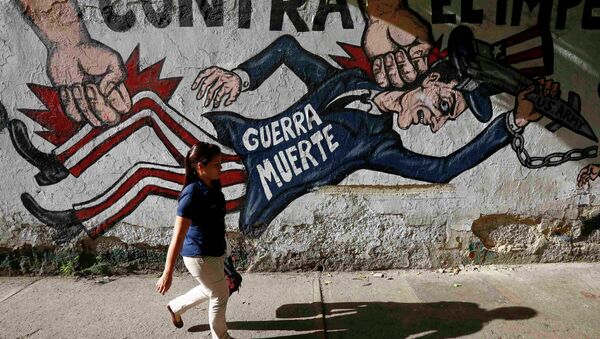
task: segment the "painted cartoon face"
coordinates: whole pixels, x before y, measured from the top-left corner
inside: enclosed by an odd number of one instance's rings
[[[398,95],[394,97],[395,102],[390,102],[387,108],[398,113],[397,125],[402,129],[408,129],[411,125],[415,125],[419,124],[428,125],[433,133],[437,132],[448,120],[454,120],[466,109],[467,105],[460,91],[453,89],[457,83],[455,79],[447,83],[439,80],[440,74],[435,72],[428,75],[421,86],[410,91]]]
[[[221,170],[221,166],[222,156],[219,154],[214,157],[207,165],[198,164],[198,173],[201,178],[207,181],[212,181],[220,179]]]

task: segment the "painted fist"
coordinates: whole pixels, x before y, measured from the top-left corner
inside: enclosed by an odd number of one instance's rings
[[[106,125],[116,125],[120,120],[120,115],[128,112],[131,108],[132,104],[130,96],[123,82],[126,76],[124,64],[119,54],[105,45],[95,40],[90,40],[73,45],[58,45],[48,51],[48,76],[54,86],[58,88],[63,110],[69,118],[77,122],[85,120],[95,127]]]
[[[515,100],[515,123],[520,127],[524,127],[530,122],[534,122],[539,120],[542,118],[542,114],[534,110],[534,103],[527,99],[526,96],[536,90],[536,85],[532,85],[527,88],[519,92]],[[547,80],[542,78],[538,80],[538,86],[540,93],[540,95],[555,98],[559,96],[560,90],[560,84],[549,79]]]

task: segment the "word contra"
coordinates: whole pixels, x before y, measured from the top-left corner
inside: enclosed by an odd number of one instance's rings
[[[153,5],[153,1],[141,0],[145,18],[154,26],[158,28],[168,27],[172,22],[174,14],[178,12],[180,27],[192,27],[194,23],[193,12],[193,7],[195,3],[203,18],[206,27],[222,27],[224,23],[224,11],[223,0],[195,0],[162,0],[162,6]],[[303,20],[298,11],[304,6],[305,0],[272,0],[272,5],[270,17],[270,31],[281,31],[285,15],[289,19],[298,32],[309,32],[308,24]],[[333,13],[340,13],[343,29],[353,29],[354,26],[346,0],[319,0],[319,6],[312,22],[312,31],[323,31],[328,16]],[[130,30],[137,22],[136,14],[130,9],[123,13],[119,13],[115,9],[115,0],[99,0],[99,6],[104,20],[108,27],[114,31],[123,32]],[[252,0],[237,0],[238,18],[238,28],[250,28],[252,10]]]

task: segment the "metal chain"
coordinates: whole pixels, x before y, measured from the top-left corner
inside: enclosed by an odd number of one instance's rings
[[[524,139],[521,133],[515,133],[510,130],[513,135],[513,139],[511,143],[511,147],[516,153],[522,165],[528,168],[533,169],[556,166],[569,161],[576,161],[588,158],[593,158],[597,156],[598,146],[591,146],[584,149],[573,149],[564,153],[560,152],[552,153],[544,157],[531,157],[524,147]]]

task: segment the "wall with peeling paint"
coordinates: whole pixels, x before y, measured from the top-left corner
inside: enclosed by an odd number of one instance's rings
[[[23,269],[23,257],[30,261],[25,267],[42,265],[44,255],[67,250],[109,256],[113,263],[138,261],[143,268],[160,269],[164,249],[169,244],[182,170],[182,159],[192,140],[219,141],[229,155],[223,166],[229,172],[225,192],[229,204],[226,219],[228,235],[241,266],[256,270],[281,271],[303,269],[351,270],[393,268],[433,268],[469,263],[509,263],[596,260],[600,259],[600,183],[593,181],[600,170],[594,157],[539,169],[524,168],[510,145],[505,146],[445,183],[399,175],[395,169],[377,169],[365,164],[340,175],[332,165],[321,164],[317,168],[323,179],[308,178],[301,184],[307,189],[276,202],[267,200],[261,210],[241,198],[265,192],[246,159],[205,113],[226,110],[260,122],[283,113],[290,107],[317,93],[285,66],[276,69],[259,87],[241,93],[233,105],[207,108],[190,88],[198,73],[213,66],[232,71],[285,35],[304,49],[323,58],[331,67],[348,68],[343,59],[354,49],[361,51],[366,24],[358,4],[350,1],[347,6],[353,27],[343,23],[340,12],[329,13],[323,31],[312,30],[320,2],[314,0],[298,8],[299,19],[307,23],[308,32],[300,32],[286,14],[281,28],[273,27],[273,3],[266,1],[252,2],[249,28],[240,28],[238,2],[224,0],[223,24],[207,28],[198,6],[192,6],[193,26],[182,27],[176,0],[170,23],[161,29],[149,22],[140,3],[120,0],[114,9],[119,15],[131,10],[137,21],[126,31],[111,30],[99,7],[102,1],[77,1],[90,36],[120,54],[128,78],[123,83],[131,95],[133,108],[124,115],[147,114],[146,120],[117,142],[101,149],[103,139],[77,145],[88,132],[96,138],[120,133],[134,118],[96,129],[85,123],[71,126],[47,72],[47,50],[13,1],[0,2],[0,100],[8,113],[0,118],[0,159],[2,192],[0,196],[0,253],[3,272],[37,272],[37,268]],[[513,26],[515,1],[508,1],[503,25],[496,4],[475,0],[470,11],[458,0],[440,10],[428,1],[407,1],[412,15],[422,19],[430,32],[433,46],[439,41],[436,58],[443,58],[451,31],[460,21],[471,29],[476,39],[493,45],[523,33],[541,21],[541,32],[551,38],[551,47],[541,58],[551,53],[552,67],[546,77],[560,84],[560,97],[566,101],[571,90],[580,97],[581,114],[596,134],[600,125],[600,74],[598,17],[588,1],[567,10],[563,29],[558,7],[531,10],[524,4],[520,19]],[[479,121],[468,110],[436,132],[421,123],[406,129],[392,125],[404,148],[421,155],[446,157],[472,141],[492,123]],[[598,143],[565,127],[551,133],[546,127],[552,120],[547,118],[528,124],[523,135],[526,149],[532,157],[594,146]],[[41,154],[54,155],[68,170],[63,177],[44,182],[38,175],[45,165],[35,164]],[[514,95],[503,93],[492,96],[493,120],[514,108]],[[239,220],[256,220],[271,215],[256,234]],[[344,148],[374,139],[340,140]],[[439,23],[450,18],[431,18],[439,14],[454,15],[455,23]],[[586,186],[576,188],[581,169]],[[23,135],[39,153],[24,146]],[[125,186],[128,191],[115,197],[112,193]],[[127,187],[126,181],[137,174],[137,180]],[[173,117],[173,130],[164,117]]]

